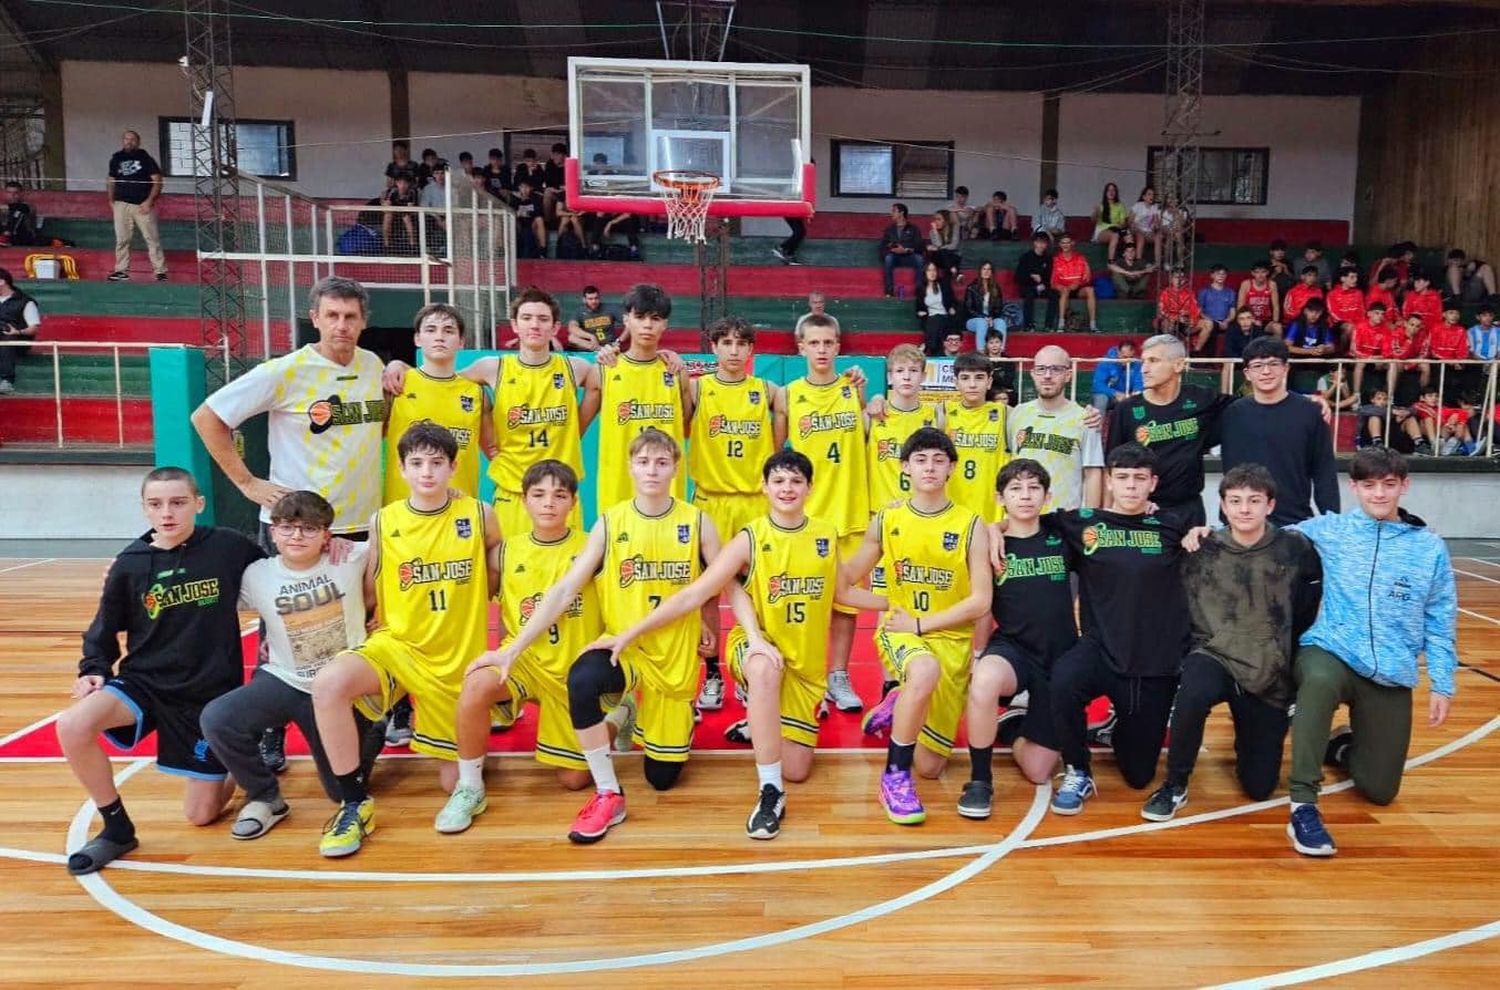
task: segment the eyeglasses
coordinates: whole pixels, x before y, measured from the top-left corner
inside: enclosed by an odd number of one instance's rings
[[[320,534],[324,531],[324,527],[312,524],[284,523],[276,523],[270,527],[273,533],[282,537],[292,537],[315,536]]]
[[[1072,368],[1068,365],[1033,365],[1033,374],[1042,375],[1063,375],[1069,373]]]
[[[1286,362],[1278,360],[1272,359],[1266,360],[1253,361],[1245,365],[1245,371],[1248,373],[1258,373],[1272,371],[1278,371],[1285,366]]]

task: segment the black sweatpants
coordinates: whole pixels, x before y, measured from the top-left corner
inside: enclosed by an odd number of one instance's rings
[[[1167,783],[1176,787],[1186,787],[1200,750],[1206,720],[1214,705],[1227,702],[1235,730],[1236,773],[1244,793],[1254,801],[1264,800],[1276,789],[1282,764],[1284,743],[1290,720],[1287,712],[1241,689],[1221,662],[1208,654],[1195,652],[1184,659],[1171,722],[1171,736],[1167,760]]]
[[[786,217],[785,221],[790,229],[790,235],[781,243],[780,248],[783,255],[790,258],[795,256],[806,236],[806,223],[802,218],[794,217]]]
[[[1110,697],[1118,720],[1112,734],[1112,746],[1122,777],[1131,788],[1145,788],[1154,777],[1177,683],[1176,677],[1130,677],[1112,670],[1099,642],[1084,636],[1055,662],[1051,683],[1054,723],[1064,763],[1090,772],[1092,759],[1087,744],[1086,707],[1098,696]]]

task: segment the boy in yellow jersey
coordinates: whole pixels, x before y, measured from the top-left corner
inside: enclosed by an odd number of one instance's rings
[[[962,352],[954,359],[954,375],[958,398],[957,402],[947,402],[945,410],[946,433],[953,439],[958,459],[947,491],[956,503],[977,513],[986,523],[995,521],[999,513],[994,491],[995,478],[1011,457],[1006,450],[1006,421],[1008,406],[1002,402],[987,400],[986,396],[991,383],[989,360],[978,352]]]
[[[521,483],[528,468],[542,460],[555,459],[569,466],[581,480],[584,476],[581,438],[598,411],[600,398],[599,371],[588,361],[551,352],[550,345],[556,335],[560,310],[553,296],[531,286],[518,293],[511,304],[511,324],[519,342],[517,354],[479,359],[459,373],[463,378],[489,387],[493,393],[491,426],[492,442],[484,449],[490,461],[488,472],[495,485],[495,511],[503,534],[526,533],[532,526],[523,503]],[[399,392],[409,371],[400,361],[388,365],[383,383]],[[570,524],[581,528],[581,515],[576,504]]]
[[[887,766],[880,783],[880,801],[893,823],[912,825],[925,821],[925,811],[913,788],[912,765],[925,777],[936,777],[946,764],[965,705],[975,623],[989,610],[992,593],[988,532],[975,512],[951,502],[945,488],[958,456],[952,440],[940,430],[921,427],[903,444],[901,461],[914,490],[910,500],[880,512],[845,570],[850,583],[863,579],[879,561],[885,567],[889,610],[876,633],[876,648],[888,673],[900,683],[866,719],[866,732],[889,731]],[[915,752],[919,738],[924,751]]]
[[[528,701],[540,707],[535,759],[557,769],[558,780],[567,790],[580,790],[590,780],[569,716],[567,684],[569,666],[602,632],[598,603],[593,585],[587,582],[555,623],[508,668],[489,665],[466,676],[457,712],[458,783],[434,824],[439,833],[463,832],[487,806],[483,772],[493,706],[499,705],[508,722],[514,720]],[[577,499],[577,478],[570,467],[553,459],[531,465],[523,480],[524,503],[534,527],[526,534],[506,534],[499,553],[501,620],[507,635],[514,637],[527,625],[544,593],[562,579],[584,547],[588,534],[569,525]]]
[[[453,479],[453,487],[467,495],[478,497],[482,451],[493,447],[489,402],[482,385],[455,374],[455,357],[464,344],[465,326],[458,308],[438,302],[420,308],[414,320],[415,343],[423,358],[422,366],[407,372],[402,388],[389,400],[389,413],[386,425],[383,505],[404,499],[408,492],[397,450],[399,439],[412,424],[426,420],[450,430],[458,444],[459,455]]]
[[[869,485],[869,506],[872,513],[910,497],[909,482],[901,468],[900,453],[902,443],[920,427],[942,427],[942,409],[921,401],[921,390],[926,372],[926,358],[919,346],[902,343],[893,348],[886,360],[887,394],[882,401],[873,401],[866,420],[868,437]]]
[[[835,602],[857,608],[879,608],[884,602],[863,589],[848,586],[840,576],[837,531],[829,522],[804,514],[814,472],[811,461],[798,451],[782,449],[768,457],[762,467],[763,490],[770,506],[735,533],[699,579],[625,631],[600,643],[612,645],[613,656],[620,656],[636,639],[689,614],[728,588],[738,623],[729,635],[728,648],[733,676],[748,692],[748,726],[761,790],[745,827],[751,839],[774,839],[785,811],[785,781],[802,782],[809,776],[818,733],[817,713],[826,689],[827,630]]]
[[[664,600],[692,583],[721,548],[713,524],[695,507],[671,495],[673,476],[678,473],[680,450],[674,439],[650,426],[631,441],[627,452],[636,495],[605,510],[567,573],[547,591],[515,638],[500,650],[480,656],[469,668],[471,674],[487,666],[506,672],[561,617],[589,581],[595,581],[605,633],[620,633],[660,606]],[[622,694],[640,691],[640,713],[634,736],[645,748],[644,775],[650,786],[662,791],[674,786],[689,755],[694,723],[692,701],[697,685],[700,620],[696,609],[639,640],[617,659],[596,644],[581,654],[568,672],[568,695],[572,726],[597,791],[575,819],[568,838],[575,843],[596,843],[625,818],[625,800],[610,758],[610,737],[604,714]]]
[[[796,330],[799,351],[807,361],[807,375],[786,385],[789,447],[806,455],[819,473],[820,482],[808,496],[807,515],[833,523],[839,535],[841,559],[851,557],[869,525],[866,439],[863,420],[864,400],[862,376],[840,375],[835,366],[841,340],[836,323],[826,315],[813,314],[804,319]],[[864,704],[852,687],[847,670],[858,610],[837,605],[831,620],[827,698],[840,712],[859,712]]]
[[[417,705],[412,749],[440,758],[439,775],[444,791],[451,791],[457,780],[456,712],[467,661],[487,646],[488,602],[497,589],[500,534],[492,509],[475,498],[451,498],[449,490],[458,446],[451,433],[436,424],[421,422],[409,427],[397,446],[410,492],[408,499],[384,506],[371,521],[371,540],[365,580],[365,601],[375,600],[381,625],[360,647],[341,653],[315,676],[312,688],[315,718],[340,795],[340,808],[325,827],[319,850],[327,858],[353,855],[374,827],[374,804],[361,769],[355,709],[373,721],[382,718],[402,695],[410,694]]]
[[[690,388],[698,424],[689,452],[689,473],[696,485],[692,503],[712,519],[721,538],[731,537],[766,511],[759,466],[786,441],[786,419],[783,389],[763,379],[747,375],[755,340],[755,329],[741,317],[727,316],[715,322],[707,332],[717,363],[716,374],[691,380]],[[705,677],[696,702],[698,711],[717,711],[723,707],[725,690],[719,659],[720,616],[717,597],[704,602],[702,652],[705,657]]]
[[[627,451],[634,438],[650,427],[663,432],[681,448],[686,444],[687,427],[693,413],[693,397],[679,358],[660,349],[660,342],[667,329],[672,307],[671,298],[657,285],[639,283],[628,292],[623,302],[629,348],[622,352],[617,345],[606,346],[598,351],[602,382],[602,412],[600,423],[596,487],[598,515],[633,496]],[[679,499],[686,499],[686,472],[677,472],[670,494]]]

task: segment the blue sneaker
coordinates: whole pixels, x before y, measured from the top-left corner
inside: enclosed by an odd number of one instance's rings
[[[1051,811],[1056,814],[1070,816],[1080,813],[1086,801],[1097,792],[1089,771],[1071,766],[1066,767],[1062,783],[1051,801]]]
[[[1317,857],[1330,857],[1336,854],[1336,846],[1331,836],[1325,828],[1318,808],[1315,804],[1306,803],[1293,806],[1287,832],[1296,851],[1303,855]]]

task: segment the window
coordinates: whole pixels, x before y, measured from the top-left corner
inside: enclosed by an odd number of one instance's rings
[[[833,141],[832,146],[833,167],[832,194],[838,196],[941,200],[952,199],[954,142],[905,142]]]
[[[289,120],[258,120],[240,119],[235,124],[237,162],[241,171],[265,178],[296,180],[294,124]],[[160,144],[163,154],[163,171],[168,176],[193,176],[192,119],[175,118],[160,118]]]
[[[1199,158],[1197,199],[1198,205],[1267,205],[1269,148],[1219,148],[1205,147],[1197,149]],[[1147,173],[1160,192],[1166,160],[1166,148],[1159,146],[1148,147]]]

